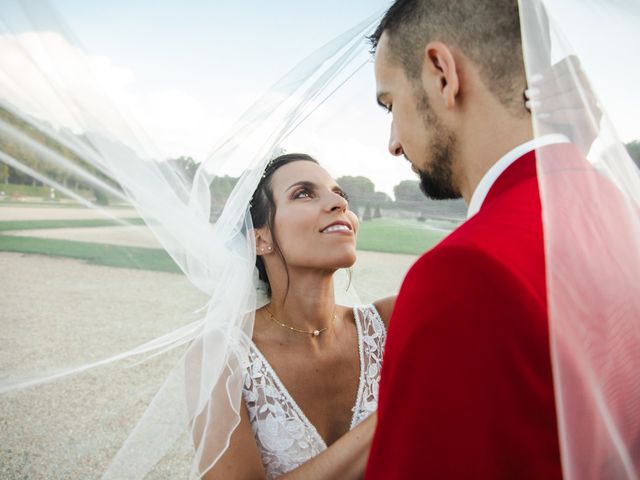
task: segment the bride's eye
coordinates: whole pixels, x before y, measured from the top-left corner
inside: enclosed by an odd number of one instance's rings
[[[303,198],[311,198],[312,194],[311,193],[308,189],[304,188],[295,192],[293,196],[294,199]]]
[[[341,190],[337,190],[336,193],[343,197],[348,203],[349,200],[349,196],[346,191]]]

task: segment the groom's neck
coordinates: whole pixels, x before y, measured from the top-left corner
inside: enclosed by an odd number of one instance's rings
[[[457,134],[458,141],[457,150],[458,167],[457,178],[460,192],[468,205],[472,195],[482,178],[493,165],[509,151],[533,138],[533,133],[530,115],[527,113],[516,115],[500,104],[488,104],[487,108],[479,109],[469,117]]]

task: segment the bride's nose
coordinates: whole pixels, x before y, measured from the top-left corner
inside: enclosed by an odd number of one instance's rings
[[[329,204],[329,210],[333,211],[338,210],[346,211],[348,207],[348,202],[343,196],[336,192],[332,192],[330,197]]]

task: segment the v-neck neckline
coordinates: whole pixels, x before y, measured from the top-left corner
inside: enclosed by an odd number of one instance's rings
[[[313,423],[308,418],[279,377],[270,363],[255,343],[251,339],[251,344],[254,350],[271,374],[278,388],[285,396],[299,416],[301,420],[313,433],[323,448],[327,449],[327,443],[322,437]],[[352,409],[352,415],[349,430],[353,429],[357,416],[362,397],[362,392],[364,381],[364,362],[362,345],[363,339],[362,337],[363,333],[357,314],[355,306],[353,310],[355,324],[356,324],[360,371],[357,391],[355,403]]]

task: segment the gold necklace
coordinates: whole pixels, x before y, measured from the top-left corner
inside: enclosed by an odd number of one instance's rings
[[[310,335],[314,337],[318,337],[322,333],[330,328],[336,320],[336,314],[334,313],[332,320],[329,326],[325,327],[321,329],[317,329],[310,331],[302,330],[292,326],[283,323],[276,319],[266,306],[265,309],[269,315],[270,319],[280,326],[288,329],[294,332]]]

